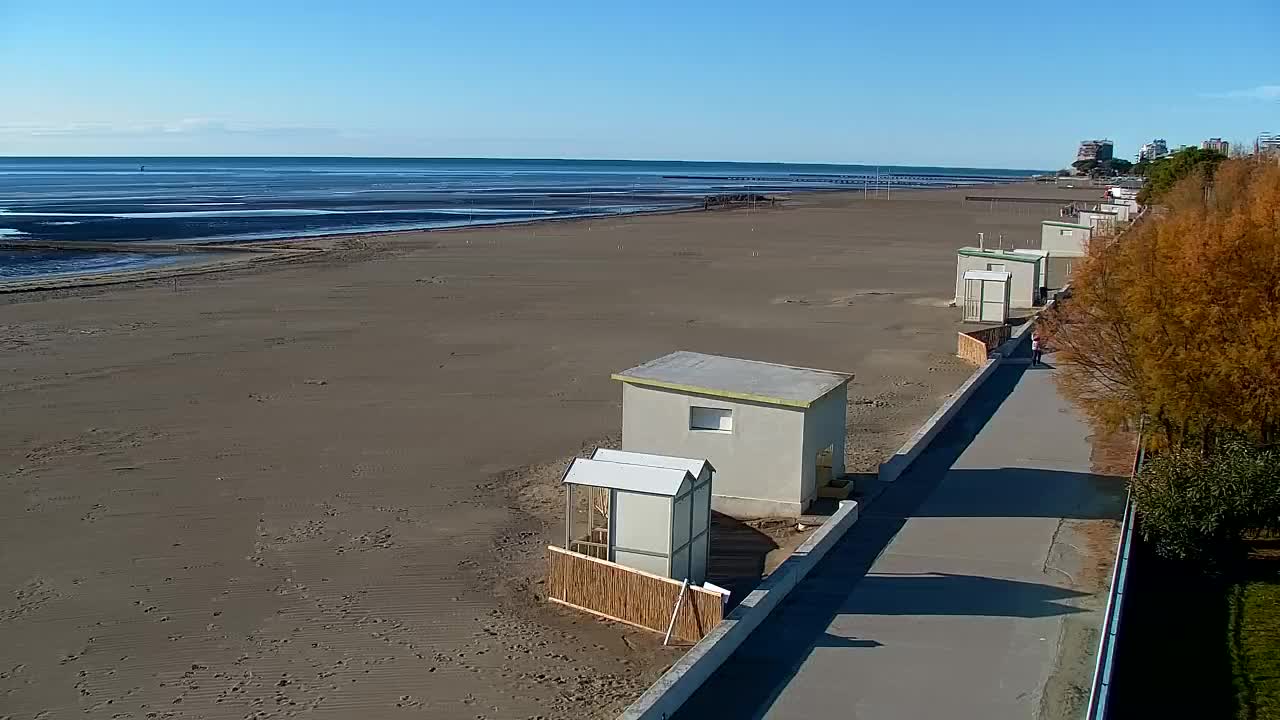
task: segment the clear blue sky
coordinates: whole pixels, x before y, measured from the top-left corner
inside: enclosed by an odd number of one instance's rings
[[[1275,0],[1047,2],[1037,0],[736,2],[498,2],[435,0],[147,2],[123,0],[0,0],[0,154],[189,154],[570,157],[834,162],[1056,168],[1070,163],[1080,138],[1110,136],[1122,156],[1132,156],[1144,140],[1164,136],[1172,146],[1216,136],[1249,141],[1260,131],[1280,132],[1280,3]]]

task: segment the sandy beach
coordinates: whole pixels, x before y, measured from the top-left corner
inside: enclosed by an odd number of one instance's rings
[[[328,250],[294,260],[164,280],[0,296],[0,718],[229,718],[308,717],[555,718],[608,717],[636,696],[680,653],[650,634],[550,607],[539,595],[545,548],[560,532],[558,476],[569,456],[619,439],[621,392],[609,374],[679,348],[850,372],[847,467],[871,472],[971,371],[953,355],[960,311],[946,307],[954,290],[955,247],[974,243],[978,231],[1024,248],[1038,243],[1040,221],[1057,214],[1053,206],[965,203],[965,194],[1095,198],[1100,190],[1064,190],[1027,184],[995,188],[902,192],[889,199],[864,199],[861,192],[799,195],[774,207],[327,239],[302,244]]]

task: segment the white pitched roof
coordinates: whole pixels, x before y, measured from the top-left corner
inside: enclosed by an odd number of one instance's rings
[[[714,468],[708,460],[659,455],[604,448],[599,448],[592,454],[592,459],[620,463],[675,469],[687,470],[695,479],[701,476],[704,468],[708,468],[714,472]]]
[[[576,458],[569,467],[564,477],[563,483],[607,488],[673,497],[678,493],[686,478],[690,476],[688,470],[639,465],[590,459]]]

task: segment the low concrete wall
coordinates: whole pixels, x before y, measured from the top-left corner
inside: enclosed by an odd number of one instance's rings
[[[798,517],[803,514],[806,508],[804,504],[798,502],[790,503],[754,498],[719,495],[713,495],[711,505],[713,510],[738,519],[747,519],[776,517],[791,518]]]
[[[1013,357],[1022,343],[1030,336],[1039,318],[1037,313],[1011,333],[1009,338],[992,352],[992,357],[980,366],[966,381],[904,444],[893,456],[879,466],[878,479],[882,481],[895,481],[927,447],[929,443],[957,413],[960,408],[993,373],[997,366]],[[1047,311],[1068,292],[1068,287],[1052,295],[1041,312]]]
[[[983,363],[905,443],[895,454],[879,466],[878,479],[882,481],[892,481],[897,479],[907,468],[927,447],[932,440],[958,412],[963,405],[994,372],[1001,362],[1001,355],[997,352],[995,356]]]
[[[619,716],[619,720],[666,720],[714,673],[813,568],[858,519],[859,505],[853,501],[842,501],[838,510],[752,592],[718,625],[684,655],[637,700]]]
[[[1022,343],[1030,337],[1041,315],[1037,314],[1013,332],[1009,339],[1002,344],[996,351],[1001,358],[1002,362],[1023,363],[1030,364],[1030,358],[1013,358]],[[1069,291],[1069,287],[1053,292],[1041,312],[1047,311],[1060,301]]]
[[[1012,332],[1007,340],[992,352],[992,357],[978,368],[966,381],[893,456],[879,466],[878,479],[882,481],[892,481],[897,479],[957,413],[959,409],[994,371],[999,364],[1011,361],[1022,343],[1029,338],[1040,316],[1036,314]],[[1048,311],[1068,293],[1069,287],[1053,293],[1041,312]],[[1028,358],[1024,360],[1012,360],[1012,362],[1030,362]]]

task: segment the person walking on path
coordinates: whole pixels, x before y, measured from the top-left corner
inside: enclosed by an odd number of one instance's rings
[[[1033,334],[1032,341],[1032,366],[1037,366],[1041,364],[1042,350],[1042,342],[1039,333],[1037,332]]]

